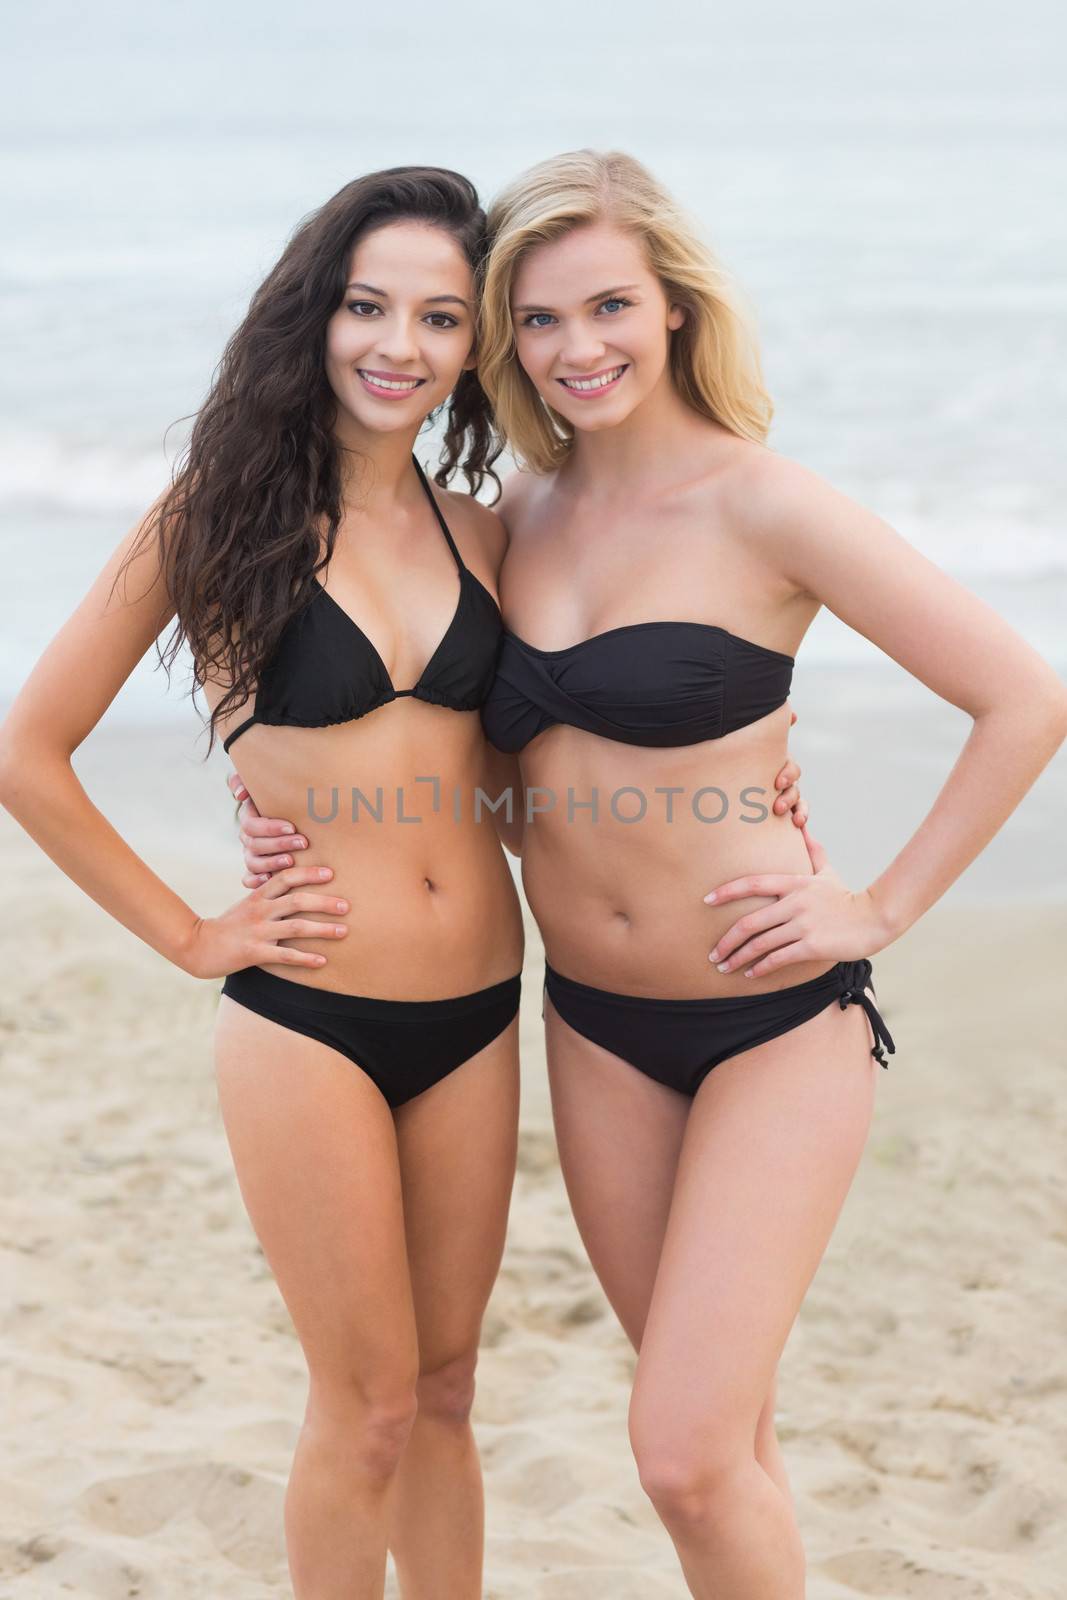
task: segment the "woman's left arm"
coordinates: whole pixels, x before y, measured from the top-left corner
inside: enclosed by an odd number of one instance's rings
[[[756,895],[775,895],[776,903],[740,918],[719,941],[711,957],[730,971],[742,966],[757,977],[802,960],[863,958],[893,942],[934,904],[986,846],[1025,795],[1067,735],[1067,688],[1052,667],[994,610],[926,558],[877,515],[855,503],[814,474],[786,458],[761,456],[751,475],[744,513],[748,533],[778,570],[948,702],[971,715],[974,727],[925,820],[891,863],[866,890],[852,894],[827,864],[822,848],[808,840],[815,875],[754,874],[715,887],[714,903]]]

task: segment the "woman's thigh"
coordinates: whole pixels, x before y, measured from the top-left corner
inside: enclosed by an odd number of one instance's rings
[[[396,1122],[408,1261],[418,1335],[421,1372],[440,1372],[453,1363],[472,1363],[485,1307],[497,1275],[504,1246],[516,1161],[519,1096],[518,1017],[491,1043],[422,1094],[397,1109]],[[463,1372],[457,1374],[457,1388],[463,1388]]]
[[[555,1128],[564,1179],[581,1238],[606,1295],[634,1347],[639,1349],[659,1263],[691,1101],[573,1030],[558,1014],[546,994],[544,1010],[547,1060]]]
[[[418,1362],[413,1302],[406,1250],[401,1178],[393,1116],[381,1093],[362,1071],[330,1047],[274,1023],[221,996],[216,1027],[216,1075],[221,1113],[245,1206],[291,1316],[315,1385],[338,1386],[370,1403],[402,1404],[405,1394],[414,1399]]]
[[[708,1075],[695,1098],[682,1145],[672,1204],[638,1364],[632,1416],[635,1443],[649,1430],[683,1444],[691,1436],[694,1450],[749,1442],[790,1329],[828,1243],[860,1159],[870,1127],[878,1068],[871,1057],[866,1018],[860,1007],[833,1007],[764,1045],[720,1063]]]

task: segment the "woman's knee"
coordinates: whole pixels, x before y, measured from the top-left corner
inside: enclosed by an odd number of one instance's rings
[[[418,1406],[415,1379],[400,1369],[390,1373],[362,1374],[345,1381],[311,1378],[304,1427],[370,1477],[382,1481],[394,1475],[414,1427]]]
[[[707,1451],[684,1446],[673,1450],[661,1447],[636,1454],[641,1486],[667,1528],[702,1528],[706,1533],[713,1532],[721,1511],[721,1521],[727,1525],[756,1463],[750,1452]]]
[[[646,1410],[640,1406],[630,1409],[630,1440],[642,1487],[665,1523],[707,1521],[711,1508],[739,1471],[754,1462],[753,1429],[742,1426],[740,1418],[704,1418],[697,1427],[692,1417],[670,1420],[660,1408]]]
[[[644,1492],[665,1521],[671,1522],[680,1518],[688,1519],[705,1503],[710,1485],[710,1470],[694,1450],[681,1446],[673,1448],[667,1440],[645,1442],[635,1441],[633,1446],[640,1482]]]
[[[469,1420],[475,1394],[475,1374],[478,1351],[474,1348],[420,1373],[417,1385],[418,1410],[420,1417],[457,1426],[466,1426]]]

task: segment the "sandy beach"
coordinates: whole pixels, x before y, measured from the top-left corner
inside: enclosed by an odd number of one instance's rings
[[[218,985],[190,980],[109,920],[4,816],[0,816],[0,867],[8,890],[0,1021],[0,1219],[6,1424],[0,1473],[0,1600],[74,1596],[107,1600],[277,1600],[289,1594],[282,1532],[282,1497],[306,1394],[301,1350],[240,1202],[216,1103],[210,1039]],[[1066,898],[1052,868],[1066,777],[1061,754],[981,866],[983,897],[952,895],[875,962],[879,1004],[897,1043],[863,1164],[781,1363],[779,1426],[810,1557],[809,1600],[1060,1600],[1067,1591],[1067,1214],[1063,1201]],[[494,1600],[665,1600],[686,1594],[669,1541],[641,1492],[626,1440],[631,1353],[588,1266],[566,1203],[552,1135],[539,1012],[542,949],[530,922],[523,1009],[523,1133],[507,1255],[485,1324],[475,1423],[485,1462],[488,1532],[486,1596]],[[204,767],[187,727],[134,730],[104,724],[74,757],[89,794],[163,876],[200,910],[218,910],[241,893],[221,754]],[[841,789],[846,748],[884,766],[887,784],[871,801],[878,849],[899,848],[950,766],[967,719],[928,700],[929,723],[887,694],[877,716],[831,713],[808,679],[795,738],[817,834],[859,876],[856,781]]]

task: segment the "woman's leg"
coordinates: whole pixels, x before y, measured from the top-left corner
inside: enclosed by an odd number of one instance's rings
[[[515,1171],[519,1095],[517,1018],[490,1045],[396,1112],[408,1254],[419,1343],[418,1415],[399,1468],[389,1539],[404,1600],[476,1600],[482,1595],[484,1523],[481,1471],[470,1421],[479,1335],[485,1307],[499,1268]]]
[[[301,1341],[309,1372],[308,1401],[284,1503],[287,1546],[295,1600],[380,1600],[384,1587],[387,1524],[397,1468],[415,1420],[418,1361],[415,1316],[406,1255],[400,1172],[392,1113],[372,1081],[337,1052],[247,1010],[223,995],[216,1024],[216,1072],[221,1112],[245,1206]]]
[[[770,1042],[722,1063],[709,1074],[694,1100],[683,1143],[668,1225],[638,1363],[630,1420],[631,1437],[643,1484],[674,1540],[691,1593],[699,1600],[803,1600],[805,1558],[790,1506],[753,1451],[756,1429],[780,1355],[848,1192],[869,1131],[877,1072],[862,1010],[835,1006]]]
[[[565,1023],[545,997],[546,1044],[553,1113],[563,1175],[581,1237],[602,1287],[635,1349],[640,1349],[668,1222],[680,1154],[692,1103],[689,1098],[642,1074],[631,1065],[577,1033]],[[774,1423],[776,1383],[772,1374],[756,1430],[756,1457],[787,1498],[791,1493]]]

